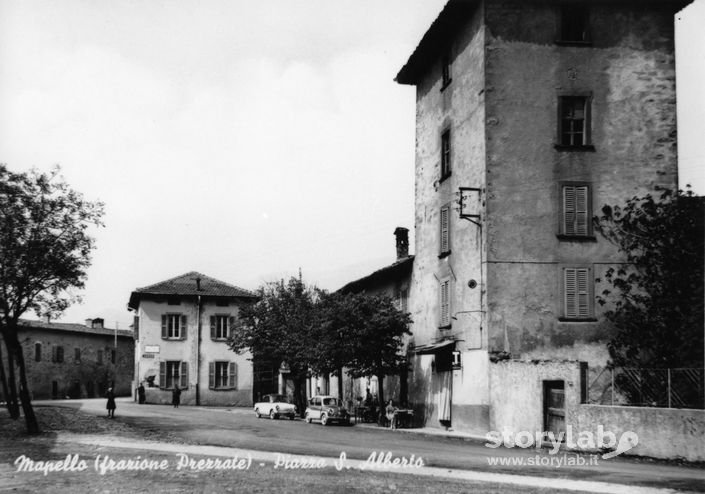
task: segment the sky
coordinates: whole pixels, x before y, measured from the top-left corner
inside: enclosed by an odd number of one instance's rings
[[[64,179],[88,198],[106,203],[105,227],[92,230],[97,242],[81,304],[69,308],[60,320],[71,323],[102,316],[109,327],[127,328],[132,316],[125,308],[131,291],[193,270],[248,289],[302,272],[306,281],[331,291],[395,260],[394,228],[401,225],[413,231],[415,89],[392,81],[447,0],[265,0],[256,2],[239,0],[1,0],[0,15],[0,161],[17,171],[34,167],[46,171],[60,164]],[[692,183],[697,193],[705,193],[703,133],[705,62],[705,0],[697,0],[676,18],[681,184]]]

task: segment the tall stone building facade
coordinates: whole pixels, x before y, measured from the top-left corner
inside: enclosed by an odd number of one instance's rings
[[[605,343],[610,330],[594,297],[605,288],[603,273],[623,261],[614,247],[594,233],[591,218],[603,208],[662,187],[677,187],[674,14],[689,2],[668,0],[622,1],[450,0],[396,77],[397,82],[416,86],[416,119],[415,258],[410,293],[416,354],[409,384],[410,399],[416,401],[426,424],[484,433],[501,422],[493,405],[500,390],[492,388],[492,362],[501,359],[585,361],[590,366],[605,365],[608,358]],[[579,400],[584,382],[571,376],[527,376],[516,388],[537,395],[522,402],[540,417],[543,381],[560,383],[567,400]]]

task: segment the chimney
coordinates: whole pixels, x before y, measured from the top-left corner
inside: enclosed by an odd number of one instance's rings
[[[86,327],[91,328],[93,327],[93,320],[89,318],[85,320],[85,323]]]
[[[397,260],[403,259],[409,256],[408,235],[408,229],[401,227],[397,227],[394,232],[396,239],[396,246]]]
[[[104,328],[104,319],[100,318],[93,319],[92,326],[93,328],[102,329]]]
[[[200,277],[196,277],[195,279],[197,287],[197,291],[201,291],[201,279]]]

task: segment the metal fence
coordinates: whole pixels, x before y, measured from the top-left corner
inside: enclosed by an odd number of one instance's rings
[[[589,387],[586,401],[591,404],[673,408],[686,408],[701,409],[705,408],[705,369],[696,368],[649,369],[627,368],[611,368],[590,368],[588,376]]]

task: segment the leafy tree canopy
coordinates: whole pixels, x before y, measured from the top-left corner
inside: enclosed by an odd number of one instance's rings
[[[689,190],[676,192],[659,189],[659,194],[629,199],[624,206],[603,206],[602,215],[594,218],[595,229],[626,255],[626,263],[621,267],[608,269],[604,278],[611,287],[598,294],[598,302],[604,305],[610,303],[606,316],[615,326],[616,332],[608,345],[613,366],[666,368],[673,367],[703,367],[704,202]]]

